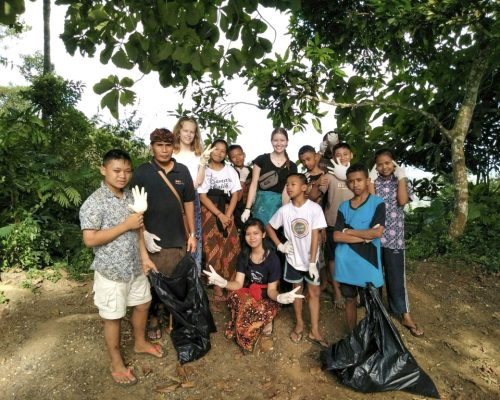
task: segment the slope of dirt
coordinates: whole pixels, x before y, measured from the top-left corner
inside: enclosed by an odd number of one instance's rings
[[[331,375],[320,370],[319,348],[306,341],[294,345],[287,337],[293,325],[293,311],[291,307],[283,308],[275,321],[273,350],[243,356],[235,344],[224,339],[222,332],[226,312],[214,313],[219,332],[212,335],[212,349],[202,360],[178,367],[175,353],[167,334],[161,341],[168,353],[165,359],[133,354],[130,324],[125,318],[122,324],[122,348],[126,360],[133,368],[141,382],[130,388],[117,387],[111,380],[108,359],[102,336],[102,324],[92,302],[92,281],[78,283],[62,279],[56,283],[40,282],[37,292],[19,288],[25,274],[10,272],[2,274],[0,289],[10,301],[0,306],[0,399],[165,399],[274,399],[278,400],[327,399],[418,399],[416,395],[400,392],[361,394],[344,387]],[[402,338],[422,368],[431,376],[444,399],[498,399],[500,395],[499,377],[500,307],[498,275],[486,275],[431,263],[422,263],[413,266],[408,282],[414,317],[426,331],[425,339],[416,339],[401,329]],[[333,342],[341,338],[345,332],[343,313],[334,309],[330,296],[326,293],[322,296],[321,327],[324,337]]]

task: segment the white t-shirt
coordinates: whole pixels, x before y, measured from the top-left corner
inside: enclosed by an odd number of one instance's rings
[[[196,155],[193,151],[185,152],[187,151],[180,151],[179,153],[173,154],[173,158],[178,162],[186,166],[188,169],[192,178],[193,182],[196,182],[198,172],[200,157]]]
[[[225,165],[223,169],[217,171],[207,167],[205,171],[205,178],[202,184],[198,189],[198,193],[207,193],[211,189],[218,189],[223,190],[227,192],[233,193],[241,190],[241,186],[238,174],[235,169],[231,166]]]
[[[322,208],[317,203],[307,200],[301,207],[297,207],[291,202],[283,206],[274,214],[269,223],[275,230],[283,226],[285,237],[292,243],[294,250],[294,254],[286,256],[287,262],[296,269],[302,271],[308,271],[312,236],[312,230],[325,228],[327,225]],[[319,250],[316,255],[316,262],[318,258]]]

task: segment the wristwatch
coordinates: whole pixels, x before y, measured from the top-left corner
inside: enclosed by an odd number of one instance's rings
[[[195,233],[191,232],[190,234],[189,232],[189,237],[193,237],[197,238]]]

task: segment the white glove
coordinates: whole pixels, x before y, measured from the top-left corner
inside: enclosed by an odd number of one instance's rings
[[[309,274],[313,279],[314,281],[318,281],[319,279],[319,274],[317,266],[317,263],[309,263],[309,271],[308,269]]]
[[[290,241],[285,242],[287,243],[281,243],[277,246],[277,250],[285,254],[289,254],[290,255],[294,254],[294,250],[293,245]]]
[[[394,175],[398,180],[400,180],[407,177],[406,176],[405,168],[400,166],[393,160],[393,165],[395,166]]]
[[[203,270],[203,273],[208,276],[208,283],[212,285],[215,285],[221,288],[225,288],[227,286],[228,282],[228,281],[219,275],[217,273],[213,268],[211,265],[209,265],[210,271]]]
[[[129,204],[128,207],[133,211],[137,213],[144,213],[147,209],[147,194],[144,187],[139,190],[139,187],[136,185],[132,190],[133,200],[134,198],[134,204]]]
[[[211,147],[207,149],[201,154],[199,164],[201,167],[205,167],[209,161],[211,156],[212,151],[216,148],[215,147]]]
[[[300,299],[305,298],[305,296],[301,294],[296,294],[296,292],[300,289],[300,285],[299,287],[297,287],[291,291],[285,293],[279,294],[278,294],[277,298],[277,302],[281,304],[289,304],[294,303],[295,299],[302,298]]]
[[[250,215],[250,209],[245,209],[241,215],[241,220],[244,224],[249,219]]]
[[[339,180],[343,180],[345,181],[347,179],[346,174],[348,167],[349,169],[350,163],[348,163],[347,167],[342,165],[339,158],[337,158],[336,161],[331,160],[331,164],[333,165],[333,168],[330,168],[330,170]]]
[[[376,168],[376,163],[372,168],[369,173],[369,177],[372,183],[375,183],[375,180],[379,177],[378,172]]]
[[[338,134],[333,131],[330,131],[327,135],[326,141],[331,148],[337,144],[339,143],[339,139]]]
[[[145,245],[149,253],[155,253],[159,252],[162,248],[157,244],[154,242],[161,240],[159,237],[154,234],[148,232],[148,231],[144,230],[144,237]]]

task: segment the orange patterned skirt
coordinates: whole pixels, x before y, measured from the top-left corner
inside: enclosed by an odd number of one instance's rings
[[[220,232],[216,224],[217,219],[215,215],[202,205],[202,246],[205,265],[211,265],[219,275],[228,280],[232,279],[236,270],[236,266],[237,258],[240,252],[240,246],[238,233],[233,222],[227,229],[227,237],[224,237],[222,232]]]

